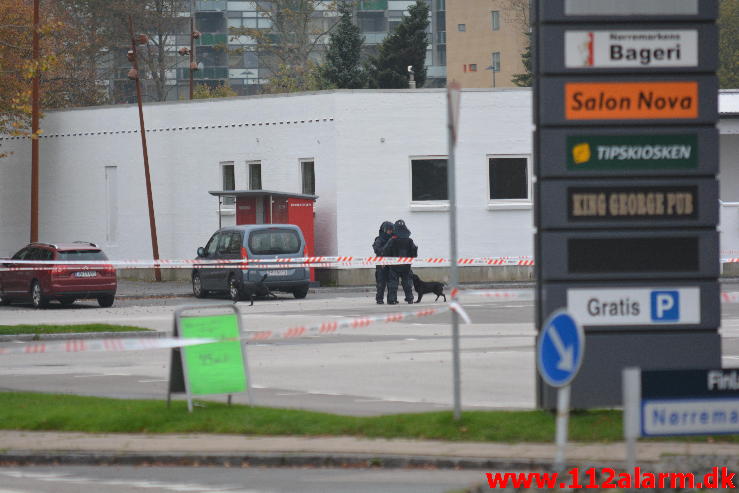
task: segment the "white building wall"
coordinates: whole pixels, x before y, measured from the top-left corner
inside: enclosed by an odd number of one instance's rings
[[[373,255],[371,245],[382,221],[404,219],[418,245],[420,257],[447,257],[449,253],[449,215],[447,207],[429,207],[411,204],[411,156],[447,156],[446,91],[421,91],[410,93],[406,91],[343,91],[337,94],[338,204],[339,254],[344,255]],[[532,155],[532,135],[530,90],[465,90],[461,97],[459,140],[456,152],[458,224],[458,251],[461,256],[533,255],[533,223],[530,203],[519,210],[488,208],[488,154]]]
[[[301,193],[299,159],[314,158],[316,178],[316,253],[322,255],[371,256],[371,244],[382,220],[405,219],[424,258],[449,255],[448,209],[411,204],[410,156],[447,156],[445,90],[399,91],[346,91],[147,104],[144,109],[161,258],[190,258],[218,226],[217,199],[206,192],[223,188],[219,162],[233,161],[237,167],[237,189],[246,185],[244,162],[262,161],[262,188]],[[152,257],[138,120],[136,105],[48,112],[42,121],[41,162],[40,239],[47,241],[89,240],[101,244],[113,259]],[[458,249],[461,256],[506,256],[533,255],[533,224],[531,203],[495,208],[488,203],[488,155],[532,155],[531,92],[525,89],[463,90],[457,151]],[[0,161],[0,256],[9,255],[29,241],[30,140],[6,137],[0,140],[0,152],[14,153]],[[739,203],[739,119],[723,118],[721,124],[721,200]],[[721,207],[722,251],[739,250],[739,207]],[[117,238],[108,240],[106,166],[117,166]],[[224,216],[224,225],[233,220],[233,216]]]
[[[333,99],[330,93],[305,97],[262,97],[144,105],[150,168],[160,254],[161,258],[190,258],[218,226],[218,200],[207,191],[222,189],[221,161],[233,161],[236,165],[256,159],[262,162],[262,188],[293,192],[301,192],[299,158],[315,158],[317,172],[316,191],[321,197],[317,205],[317,232],[322,235],[322,249],[335,250],[335,211]],[[89,240],[101,244],[112,258],[151,258],[151,245],[140,136],[136,106],[120,106],[47,113],[42,123],[45,137],[41,139],[40,240],[49,241]],[[6,256],[27,242],[29,235],[28,190],[30,182],[30,144],[28,139],[5,140],[3,149],[15,151],[13,155],[2,162],[0,203],[3,213],[0,217],[0,251]],[[106,241],[105,166],[117,166],[118,190],[118,239]]]
[[[737,185],[739,181],[739,120],[734,120],[733,130],[730,134],[730,125],[721,125],[720,170],[719,178],[720,182],[720,200],[721,200],[719,229],[721,233],[721,258],[739,258],[739,189]]]

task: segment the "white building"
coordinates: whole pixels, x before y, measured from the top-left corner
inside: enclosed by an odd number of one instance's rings
[[[160,254],[161,258],[191,258],[219,226],[218,200],[207,192],[227,188],[246,189],[257,185],[257,169],[261,170],[261,189],[300,193],[310,187],[310,162],[315,176],[316,255],[368,256],[381,221],[403,218],[413,233],[421,257],[449,256],[448,207],[439,182],[447,153],[446,90],[419,90],[341,91],[147,104],[144,109]],[[100,244],[112,259],[146,259],[152,257],[137,108],[127,105],[48,112],[42,120],[39,236],[42,241],[88,240]],[[459,137],[456,152],[459,254],[467,257],[533,255],[531,92],[527,89],[463,90],[461,101]],[[0,256],[7,256],[27,243],[29,237],[31,144],[27,138],[2,137],[0,151],[13,153],[0,161]],[[721,200],[725,202],[721,215],[723,257],[739,255],[739,91],[721,94]],[[490,170],[495,168],[513,189],[491,188]],[[233,205],[221,218],[224,225],[234,223]]]

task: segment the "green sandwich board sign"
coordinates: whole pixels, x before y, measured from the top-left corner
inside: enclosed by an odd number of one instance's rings
[[[567,166],[569,170],[613,170],[692,169],[697,167],[698,159],[698,138],[696,134],[673,135],[572,135],[567,137]]]
[[[218,305],[207,309],[229,310],[233,313],[221,313],[214,315],[184,315],[195,310],[203,311],[203,307],[184,307],[176,310],[174,336],[186,339],[201,338],[218,340],[218,342],[172,349],[172,362],[170,370],[170,384],[169,393],[182,392],[187,393],[188,409],[192,412],[192,397],[206,395],[229,395],[229,403],[231,394],[249,392],[248,369],[241,333],[240,312],[235,305]]]

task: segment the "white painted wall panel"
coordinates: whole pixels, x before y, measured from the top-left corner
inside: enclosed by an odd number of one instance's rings
[[[262,188],[300,193],[300,159],[314,158],[316,179],[316,254],[323,255],[371,256],[371,243],[382,220],[405,219],[423,257],[448,256],[448,211],[416,211],[411,205],[410,156],[447,155],[445,90],[392,91],[345,91],[148,104],[144,108],[161,257],[166,258],[191,257],[218,226],[217,199],[206,192],[221,189],[220,161],[233,161],[239,169],[246,161],[262,161]],[[111,258],[151,258],[151,250],[142,157],[136,105],[47,112],[42,122],[45,137],[41,139],[41,197],[40,238],[49,241],[90,240],[104,245]],[[532,209],[488,210],[488,154],[532,155],[531,92],[525,89],[490,90],[466,90],[462,92],[457,162],[459,253],[463,256],[533,255]],[[0,151],[14,153],[0,161],[0,256],[9,255],[29,241],[30,140],[4,137],[0,142]],[[725,118],[721,123],[721,200],[739,202],[735,184],[739,181],[739,136],[734,132],[736,120]],[[106,242],[107,227],[105,167],[117,166],[117,240]],[[739,208],[721,208],[722,250],[739,250]],[[234,216],[224,216],[224,225],[232,223]]]

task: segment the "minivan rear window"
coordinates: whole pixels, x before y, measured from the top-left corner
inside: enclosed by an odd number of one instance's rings
[[[67,260],[71,261],[80,260],[107,260],[106,255],[102,251],[98,250],[66,250],[64,251],[59,251],[58,254],[60,260]]]
[[[253,231],[250,235],[249,240],[249,248],[254,255],[283,254],[291,254],[298,253],[300,248],[300,238],[297,232],[293,230],[273,228],[275,229],[269,229]]]

